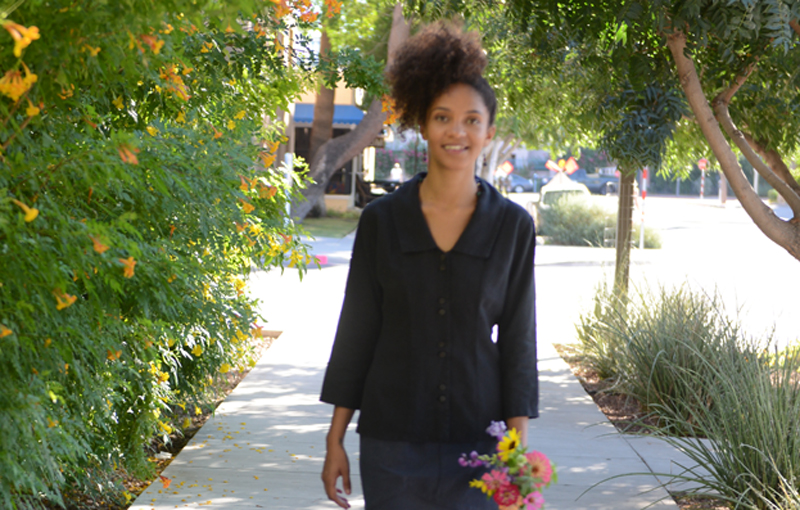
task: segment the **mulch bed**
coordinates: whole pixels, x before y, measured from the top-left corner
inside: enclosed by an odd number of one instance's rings
[[[174,432],[169,435],[169,442],[165,443],[160,438],[155,438],[145,448],[149,458],[153,459],[156,466],[157,475],[153,478],[144,480],[133,477],[122,471],[115,474],[132,497],[130,503],[119,503],[96,500],[86,494],[65,492],[63,496],[65,500],[66,510],[126,510],[139,494],[143,492],[153,481],[158,479],[163,471],[209,419],[215,410],[238,385],[250,371],[250,369],[242,371],[231,371],[225,374],[221,374],[215,389],[216,397],[213,402],[201,408],[201,415],[187,414],[178,416],[178,422],[187,416],[191,421],[191,425],[185,428],[179,433]],[[277,331],[263,331],[263,341],[255,348],[255,356],[258,360],[282,332]],[[62,507],[55,505],[47,505],[48,510],[61,510]],[[166,457],[164,453],[170,454],[170,458],[160,458],[157,456]]]
[[[581,363],[581,359],[575,347],[567,345],[554,345],[560,356],[564,359],[587,393],[614,426],[621,432],[635,434],[649,434],[657,423],[655,419],[642,412],[640,404],[634,397],[615,391],[611,382],[601,379],[596,372]],[[675,493],[671,493],[673,497],[681,510],[727,510],[731,507],[721,500],[703,497],[690,497]]]

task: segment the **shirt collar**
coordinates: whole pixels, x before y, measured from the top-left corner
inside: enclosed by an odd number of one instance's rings
[[[503,206],[505,199],[496,189],[480,178],[482,192],[479,194],[475,210],[468,224],[452,251],[483,258],[489,258],[506,209]],[[432,250],[438,250],[422,212],[419,197],[419,185],[427,173],[420,173],[391,194],[392,209],[401,249],[404,253]]]

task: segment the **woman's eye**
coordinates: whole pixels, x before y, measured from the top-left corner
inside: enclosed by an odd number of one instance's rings
[[[467,120],[468,125],[469,124],[479,124],[480,120],[480,119],[475,118],[471,118]]]
[[[442,115],[437,115],[434,119],[440,122],[445,122],[448,120],[446,116]]]

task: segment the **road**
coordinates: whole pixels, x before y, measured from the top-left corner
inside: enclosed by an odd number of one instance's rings
[[[662,239],[662,250],[633,250],[631,281],[633,287],[688,284],[711,294],[718,290],[729,316],[738,316],[748,333],[762,337],[774,331],[775,339],[782,345],[800,339],[800,314],[796,313],[798,298],[797,286],[800,282],[800,262],[762,233],[735,199],[722,206],[716,198],[651,197],[647,198],[644,208],[646,225],[658,231]],[[588,305],[591,294],[586,288],[595,286],[602,279],[596,271],[588,271],[580,278],[581,269],[574,265],[564,278],[569,278],[572,297],[566,299],[573,301],[578,293],[583,306]],[[548,247],[537,254],[537,265],[553,263],[570,263],[559,258],[575,251]],[[510,194],[511,199],[524,206],[536,197],[533,193]],[[613,272],[613,250],[607,250],[610,254],[601,257],[608,269],[602,273],[608,279]],[[610,211],[616,208],[617,196],[593,198],[608,204]],[[785,218],[790,214],[787,207],[776,209],[776,214]],[[583,291],[575,294],[576,286]],[[590,282],[578,281],[585,278]]]

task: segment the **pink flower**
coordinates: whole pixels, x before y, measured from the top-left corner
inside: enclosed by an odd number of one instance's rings
[[[489,473],[485,473],[482,478],[486,485],[487,493],[492,494],[504,486],[510,485],[510,481],[506,473],[498,470],[493,470]]]
[[[520,495],[519,489],[515,484],[507,483],[500,486],[493,496],[494,500],[501,508],[510,506],[518,508],[518,505],[521,503],[522,499]]]
[[[539,510],[543,507],[544,503],[544,499],[540,492],[532,492],[525,497],[522,502],[522,508],[525,510]]]
[[[548,458],[543,453],[536,451],[525,454],[529,466],[524,468],[525,473],[532,477],[540,480],[540,482],[535,484],[537,487],[541,487],[551,482],[552,476],[552,467]]]

